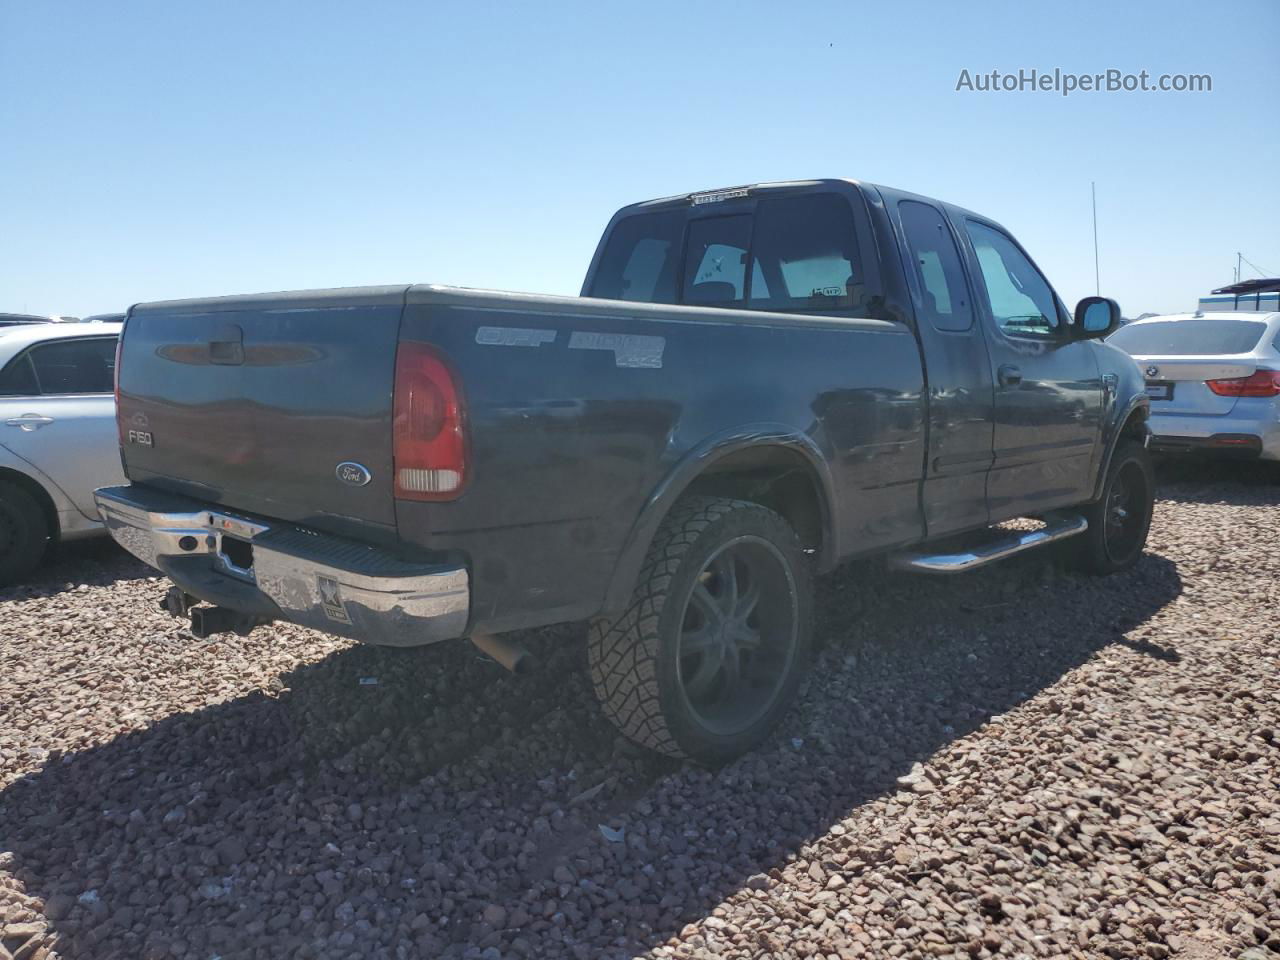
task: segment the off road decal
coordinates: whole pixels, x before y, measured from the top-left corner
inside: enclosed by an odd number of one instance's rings
[[[555,342],[556,331],[547,329],[482,326],[476,330],[475,343],[486,345],[536,347],[544,343]]]
[[[616,367],[659,368],[663,367],[664,337],[596,332],[573,331],[568,344],[569,349],[607,350],[614,352]]]

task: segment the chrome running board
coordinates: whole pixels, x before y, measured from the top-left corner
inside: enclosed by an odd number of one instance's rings
[[[1025,551],[1053,543],[1084,532],[1088,529],[1088,521],[1081,515],[1045,516],[1046,526],[1040,530],[1025,532],[1015,532],[986,544],[965,551],[949,553],[903,552],[890,556],[890,565],[893,569],[935,574],[947,574],[968,571]]]

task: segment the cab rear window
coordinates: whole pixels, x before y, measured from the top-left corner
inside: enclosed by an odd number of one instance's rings
[[[776,311],[831,310],[861,305],[863,281],[855,247],[855,226],[848,203],[836,194],[812,194],[787,198],[765,199],[758,205],[753,246],[754,267],[749,306]]]
[[[729,306],[740,305],[746,293],[746,264],[751,239],[752,217],[746,214],[693,220],[689,225],[685,253],[683,296],[682,302],[688,304]]]
[[[676,303],[676,285],[680,251],[685,218],[681,210],[662,213],[636,215],[619,220],[612,230],[589,292],[589,296],[619,300],[667,303]]]
[[[848,202],[838,194],[807,194],[790,197],[773,197],[760,200],[753,211],[710,216],[685,209],[635,215],[619,221],[608,238],[588,295],[625,300],[710,306],[741,307],[777,311],[834,311],[863,306],[864,282],[855,243],[855,224]]]

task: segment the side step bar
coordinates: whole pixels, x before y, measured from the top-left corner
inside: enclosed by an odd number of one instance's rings
[[[1015,532],[967,551],[952,553],[905,552],[893,555],[890,559],[890,565],[893,569],[936,574],[947,574],[968,571],[1025,551],[1059,541],[1088,530],[1088,522],[1082,515],[1045,517],[1046,527],[1040,530],[1028,532]]]

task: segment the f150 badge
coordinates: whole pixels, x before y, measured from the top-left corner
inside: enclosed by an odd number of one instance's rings
[[[129,443],[134,443],[147,446],[153,446],[153,436],[151,432],[142,430],[129,429],[127,432],[127,439]]]
[[[361,464],[350,461],[339,463],[335,469],[335,474],[340,481],[352,486],[363,486],[371,482],[371,472]]]

